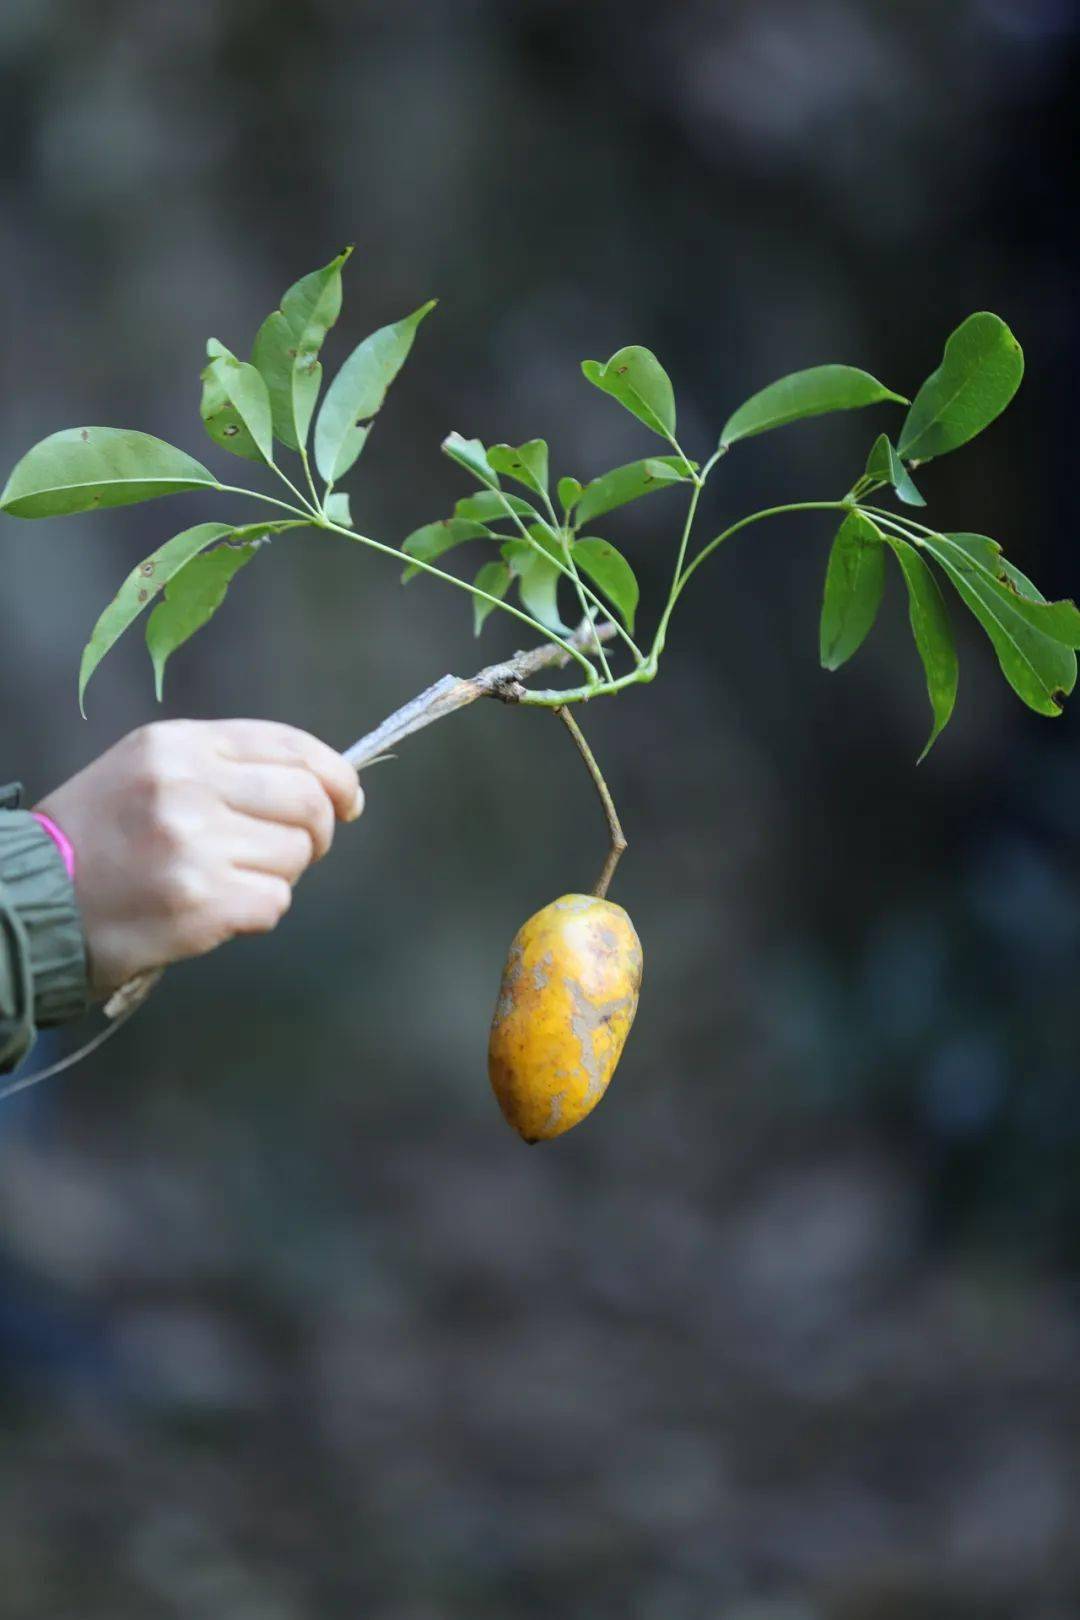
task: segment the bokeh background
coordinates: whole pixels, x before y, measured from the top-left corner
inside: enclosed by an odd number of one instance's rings
[[[929,717],[897,580],[872,640],[840,675],[818,670],[815,627],[830,524],[814,517],[754,530],[712,562],[679,615],[661,680],[587,716],[632,841],[617,883],[647,946],[640,1019],[611,1094],[590,1122],[552,1147],[527,1152],[501,1123],[484,1078],[487,1022],[508,939],[533,908],[591,879],[604,839],[588,783],[554,720],[485,704],[412,741],[369,778],[369,812],[304,885],[281,933],[179,969],[125,1034],[74,1074],[0,1109],[0,1609],[12,1620],[885,1620],[1069,1620],[1079,1612],[1080,759],[1075,719],[1038,720],[1003,685],[986,642],[956,611],[963,679],[955,723],[916,771]],[[1071,468],[1078,423],[1074,162],[1079,14],[1070,0],[757,0],[671,5],[223,0],[219,5],[6,0],[0,9],[0,457],[6,467],[45,432],[84,421],[141,427],[222,464],[197,420],[198,373],[209,333],[240,351],[291,280],[356,241],[331,358],[434,293],[441,298],[350,482],[357,521],[390,540],[447,511],[465,482],[437,451],[449,428],[493,440],[547,434],[559,469],[584,477],[650,449],[633,421],[581,381],[577,362],[634,341],[656,348],[675,379],[686,447],[700,453],[734,404],[784,370],[844,359],[911,393],[972,308],[999,310],[1025,343],[1030,374],[1007,419],[921,476],[940,523],[994,534],[1051,595],[1078,588]],[[219,620],[171,666],[165,714],[278,716],[345,744],[434,677],[513,649],[514,629],[492,621],[477,652],[465,601],[338,542],[279,540],[242,576]],[[39,794],[156,711],[140,636],[129,637],[96,678],[85,723],[74,705],[78,648],[133,561],[215,507],[189,497],[93,518],[0,526],[0,770]],[[701,529],[780,498],[835,497],[849,486],[888,411],[810,423],[744,446],[713,480]],[[669,572],[681,499],[664,493],[609,523],[654,594]]]

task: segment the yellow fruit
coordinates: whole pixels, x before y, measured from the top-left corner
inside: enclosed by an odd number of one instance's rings
[[[636,1014],[643,967],[642,947],[631,921],[623,907],[588,895],[567,894],[546,906],[523,925],[511,945],[494,1014],[489,1045],[489,1077],[505,1118],[529,1144],[556,1137],[580,1122],[604,1096]]]

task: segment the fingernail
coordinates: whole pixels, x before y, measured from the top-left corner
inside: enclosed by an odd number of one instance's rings
[[[359,818],[364,808],[365,800],[363,791],[358,785],[356,798],[352,807],[347,817],[347,821],[351,823]]]

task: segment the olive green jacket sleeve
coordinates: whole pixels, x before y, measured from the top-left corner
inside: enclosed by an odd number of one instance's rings
[[[81,1013],[88,1003],[86,948],[73,887],[55,843],[29,813],[18,808],[20,789],[0,787],[0,1074],[13,1068],[28,1051],[38,1027],[60,1023]]]

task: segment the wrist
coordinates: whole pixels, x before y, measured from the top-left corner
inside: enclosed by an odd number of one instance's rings
[[[7,905],[21,926],[33,1005],[34,1025],[56,1024],[76,1015],[86,1007],[88,997],[86,940],[73,885],[57,842],[34,813],[15,810],[4,813],[0,851],[0,882]]]
[[[74,882],[76,870],[76,859],[73,845],[64,832],[50,816],[39,810],[30,812],[33,818],[49,836],[58,850],[63,861],[68,877]]]

